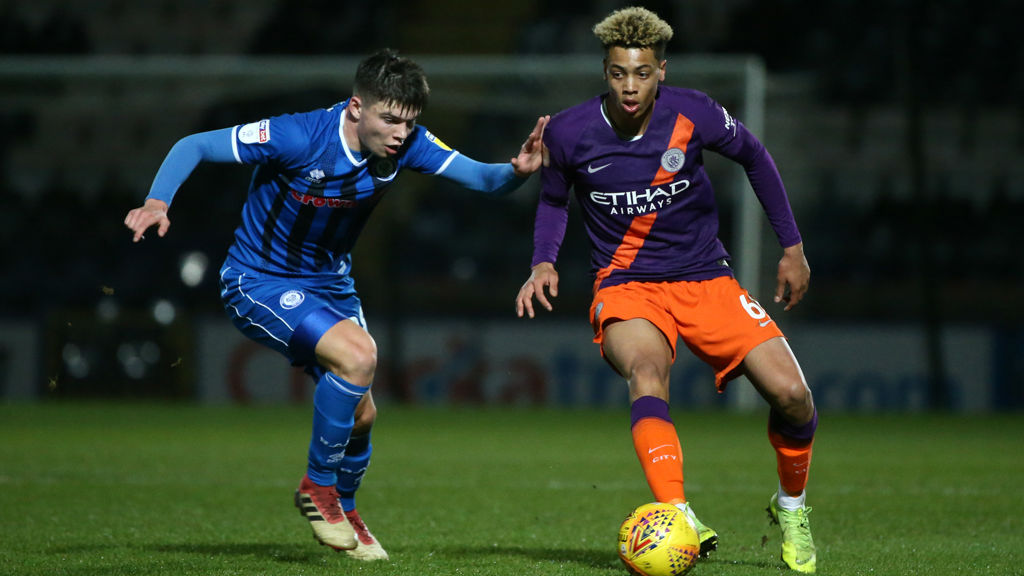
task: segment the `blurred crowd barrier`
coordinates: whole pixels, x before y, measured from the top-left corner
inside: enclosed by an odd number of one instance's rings
[[[627,406],[627,386],[602,359],[583,318],[573,321],[412,319],[393,325],[370,325],[379,347],[380,366],[374,385],[375,398],[386,403],[544,406],[558,408],[610,408]],[[47,354],[61,359],[38,367],[39,343],[48,339],[33,326],[0,322],[0,397],[18,401],[88,398],[171,399],[210,403],[305,403],[311,399],[313,382],[302,370],[290,367],[283,357],[242,337],[228,322],[210,317],[185,326],[136,332],[118,342],[100,340],[59,342],[49,339]],[[783,327],[823,411],[914,412],[934,409],[925,340],[916,325],[790,323],[783,321]],[[983,326],[960,325],[942,330],[942,351],[948,365],[942,388],[948,411],[973,413],[1024,409],[1024,395],[1016,385],[1024,369],[1019,353],[1024,331],[1006,332]],[[671,374],[673,406],[679,409],[763,409],[744,379],[733,381],[723,395],[716,392],[712,370],[681,349]],[[192,330],[192,338],[167,337]]]

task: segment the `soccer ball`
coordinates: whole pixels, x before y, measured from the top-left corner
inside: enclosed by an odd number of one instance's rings
[[[684,513],[674,505],[656,502],[641,505],[630,513],[620,527],[618,538],[618,555],[631,574],[638,576],[679,576],[689,571],[695,563],[699,555],[700,547],[698,534]]]

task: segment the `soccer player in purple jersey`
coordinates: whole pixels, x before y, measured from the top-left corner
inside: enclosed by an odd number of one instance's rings
[[[532,272],[516,298],[517,315],[534,317],[533,297],[548,311],[560,280],[554,265],[565,230],[571,188],[581,208],[591,245],[591,265],[595,278],[591,322],[604,359],[627,380],[631,403],[631,434],[647,481],[657,501],[676,504],[698,528],[702,556],[717,548],[718,534],[698,521],[684,494],[681,444],[669,413],[669,376],[679,336],[690,350],[714,368],[720,393],[734,376],[745,375],[769,405],[768,437],[777,455],[779,487],[769,500],[769,514],[782,528],[782,560],[795,571],[815,572],[816,554],[807,518],[805,490],[817,417],[812,395],[785,337],[762,306],[735,281],[728,254],[718,237],[718,217],[713,190],[702,163],[705,149],[719,153],[743,166],[783,249],[775,297],[789,311],[807,291],[810,271],[785,190],[772,158],[757,138],[715,101],[699,91],[661,85],[666,73],[665,48],[673,29],[651,11],[633,7],[614,12],[593,28],[604,49],[604,73],[609,92],[553,115],[543,137],[542,189],[535,224]]]
[[[377,413],[370,390],[376,368],[377,346],[368,331],[351,275],[351,249],[372,211],[402,168],[437,175],[488,195],[502,195],[514,190],[542,165],[541,136],[549,118],[541,117],[516,157],[503,164],[482,164],[453,150],[416,122],[427,103],[429,89],[425,74],[415,62],[384,49],[363,60],[357,68],[352,97],[329,108],[268,118],[253,123],[185,136],[173,146],[158,171],[143,206],[130,211],[124,221],[137,243],[153,225],[162,238],[170,226],[167,213],[175,192],[201,161],[256,165],[234,240],[220,273],[221,295],[225,309],[238,329],[247,336],[280,352],[295,365],[303,366],[315,381],[313,424],[306,472],[295,494],[295,504],[310,523],[316,540],[360,560],[387,559],[387,554],[356,511],[355,495],[369,463],[372,447],[369,436]]]

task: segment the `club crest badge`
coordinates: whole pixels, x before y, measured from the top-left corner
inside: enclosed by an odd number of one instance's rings
[[[293,309],[300,305],[304,300],[304,293],[297,290],[289,290],[281,295],[279,302],[282,308],[288,310]]]
[[[685,160],[685,154],[678,148],[671,148],[664,153],[661,158],[661,167],[666,171],[672,173],[678,172],[683,167]]]

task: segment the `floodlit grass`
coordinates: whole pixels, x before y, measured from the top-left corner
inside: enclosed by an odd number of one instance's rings
[[[360,512],[392,556],[390,563],[362,564],[316,544],[306,523],[291,506],[292,493],[304,470],[310,409],[303,407],[207,407],[157,404],[47,403],[32,405],[0,405],[0,575],[134,575],[526,575],[609,576],[626,574],[614,552],[618,524],[632,507],[651,499],[632,450],[627,411],[570,411],[382,406],[374,438],[375,456],[359,497]],[[1019,445],[1024,436],[1024,417],[1013,415],[981,417],[884,415],[873,417],[822,414],[809,490],[812,525],[819,552],[819,574],[853,575],[1024,574],[1024,497],[1019,487],[1024,471]],[[720,531],[720,551],[693,569],[694,576],[787,574],[778,560],[779,537],[763,510],[776,483],[774,456],[766,440],[764,415],[679,412],[673,413],[684,444],[688,496],[704,522]]]

